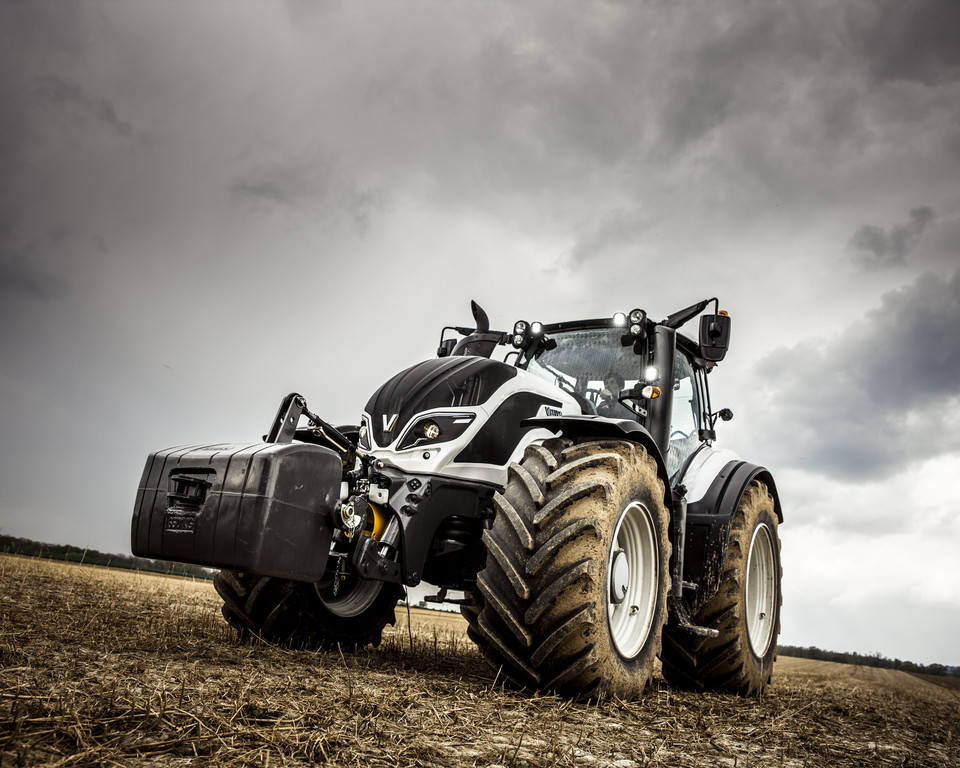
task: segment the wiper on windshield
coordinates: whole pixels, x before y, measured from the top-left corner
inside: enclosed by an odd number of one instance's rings
[[[551,365],[540,362],[539,364],[555,376],[557,386],[574,395],[578,394],[574,385],[565,377],[567,376]]]

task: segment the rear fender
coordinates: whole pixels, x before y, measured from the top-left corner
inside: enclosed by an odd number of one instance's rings
[[[691,611],[695,611],[716,594],[722,575],[723,561],[729,535],[730,523],[744,495],[752,482],[757,481],[764,483],[773,498],[775,512],[780,523],[784,520],[778,492],[772,474],[764,467],[747,462],[737,460],[728,462],[717,474],[707,491],[701,498],[689,502],[687,508],[684,571],[684,580],[698,585],[692,601]]]

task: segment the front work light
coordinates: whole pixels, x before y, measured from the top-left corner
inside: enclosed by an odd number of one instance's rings
[[[650,382],[654,381],[659,377],[659,373],[658,369],[654,366],[648,366],[644,372],[644,380]]]
[[[513,346],[518,349],[522,349],[527,346],[530,330],[530,326],[528,322],[519,319],[514,325],[513,330],[513,334],[511,340]]]
[[[434,421],[430,419],[426,419],[418,425],[418,431],[420,432],[421,436],[429,440],[434,440],[440,436],[441,432],[439,425]]]
[[[543,328],[542,323],[536,321],[530,324],[530,331],[533,336],[539,336],[543,333]]]
[[[617,313],[614,317],[614,324],[620,326],[628,326],[627,331],[621,338],[621,346],[627,347],[633,345],[635,354],[640,354],[642,350],[641,341],[645,339],[647,334],[646,327],[646,312],[641,309],[632,309],[628,315],[624,316],[623,313]]]

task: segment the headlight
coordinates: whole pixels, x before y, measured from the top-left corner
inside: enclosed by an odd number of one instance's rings
[[[427,445],[450,442],[454,440],[466,431],[475,419],[475,414],[469,413],[456,413],[452,414],[438,414],[420,418],[406,431],[398,442],[396,450],[419,448]]]
[[[431,440],[436,440],[441,434],[441,430],[438,424],[434,421],[430,419],[425,419],[417,424],[417,430],[424,439]]]

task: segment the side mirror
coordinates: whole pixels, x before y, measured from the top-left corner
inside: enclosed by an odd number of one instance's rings
[[[731,318],[725,314],[713,314],[700,317],[699,339],[701,355],[705,361],[715,363],[723,361],[729,345],[731,322]]]

